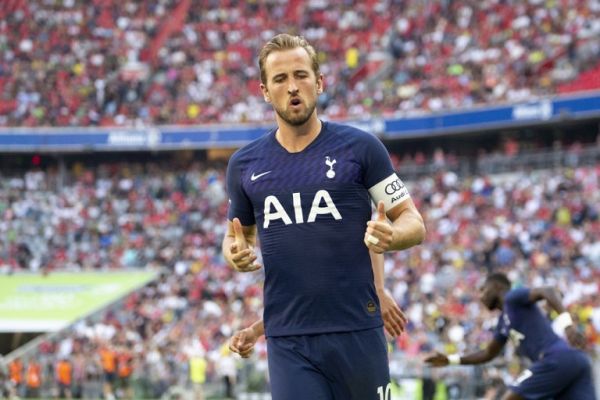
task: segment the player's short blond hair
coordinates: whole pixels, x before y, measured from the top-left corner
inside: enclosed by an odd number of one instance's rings
[[[308,54],[311,60],[313,72],[317,78],[320,74],[320,69],[316,51],[303,36],[295,36],[283,33],[285,34],[279,34],[275,36],[268,42],[264,45],[259,54],[259,65],[261,81],[265,85],[267,81],[267,76],[265,68],[265,63],[268,56],[272,53],[277,51],[290,50],[300,47],[304,49]]]

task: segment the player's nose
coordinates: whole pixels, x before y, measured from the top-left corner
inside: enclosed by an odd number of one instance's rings
[[[288,86],[288,90],[289,94],[297,94],[299,89],[294,80],[293,79],[289,82]]]

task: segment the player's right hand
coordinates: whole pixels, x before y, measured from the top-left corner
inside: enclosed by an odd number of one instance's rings
[[[252,247],[248,245],[242,227],[240,220],[237,218],[233,218],[232,223],[235,237],[235,241],[230,246],[229,251],[230,253],[228,261],[237,271],[244,272],[250,272],[255,271],[261,268],[261,265],[256,262],[257,257]]]
[[[449,365],[449,361],[446,355],[445,355],[441,353],[437,352],[433,355],[431,355],[425,358],[424,361],[425,362],[431,366],[436,367],[441,367]]]
[[[258,336],[256,336],[251,328],[246,328],[236,332],[231,338],[229,342],[229,350],[240,355],[243,358],[248,358],[252,354],[255,344],[258,339]]]
[[[587,346],[587,342],[585,337],[582,333],[578,331],[577,327],[574,325],[570,325],[565,330],[565,334],[567,338],[570,345],[576,348],[581,350],[585,350]]]

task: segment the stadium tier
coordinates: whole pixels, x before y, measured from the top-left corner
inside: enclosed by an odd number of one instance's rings
[[[38,1],[10,0],[0,10],[3,57],[0,61],[0,126],[132,126],[145,125],[258,122],[272,120],[273,112],[261,97],[255,58],[265,38],[278,31],[302,34],[317,47],[327,90],[320,100],[323,117],[353,119],[370,114],[386,118],[416,112],[467,108],[480,105],[521,102],[555,94],[600,88],[599,70],[600,12],[597,1],[580,0],[540,1],[421,1],[417,0],[321,1],[170,1]]]
[[[267,124],[238,124],[236,125],[162,126],[119,128],[86,127],[70,128],[26,128],[22,127],[0,128],[0,151],[27,152],[55,152],[91,150],[102,151],[132,151],[229,148],[242,146],[264,134],[272,126]],[[450,134],[476,133],[494,130],[516,129],[525,127],[554,124],[563,126],[581,121],[594,121],[600,114],[600,92],[591,92],[574,96],[564,96],[503,106],[481,107],[468,110],[449,112],[427,113],[399,118],[381,118],[372,116],[346,121],[352,125],[373,133],[385,140],[440,136]]]

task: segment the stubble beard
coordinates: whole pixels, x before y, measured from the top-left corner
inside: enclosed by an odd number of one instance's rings
[[[316,108],[316,102],[308,105],[305,112],[297,114],[295,114],[290,111],[277,108],[274,108],[278,116],[288,124],[292,126],[300,126],[306,123],[310,119]]]

